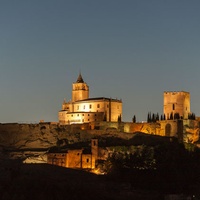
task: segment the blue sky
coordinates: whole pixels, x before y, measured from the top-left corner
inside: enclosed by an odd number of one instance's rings
[[[162,113],[163,105],[163,91],[189,91],[191,95],[191,110],[200,117],[200,91],[199,87],[200,83],[200,23],[200,0],[194,0],[150,0],[66,0],[1,0],[0,5],[0,90],[1,94],[0,103],[0,123],[9,122],[37,122],[41,119],[48,121],[58,121],[57,113],[60,109],[64,98],[71,100],[71,84],[76,81],[80,70],[85,81],[90,87],[90,97],[108,97],[123,99],[123,121],[130,121],[135,114],[138,121],[146,120],[148,112]]]

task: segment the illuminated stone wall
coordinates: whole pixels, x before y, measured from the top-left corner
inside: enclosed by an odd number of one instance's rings
[[[81,168],[81,163],[82,151],[84,150],[80,149],[82,150],[68,150],[66,160],[66,167],[71,168]]]
[[[59,114],[59,123],[64,124],[82,123],[86,123],[96,121],[104,121],[102,120],[117,122],[120,115],[121,117],[122,115],[122,104],[121,100],[104,98],[95,98],[91,99],[87,99],[82,101],[78,101],[73,103],[69,102],[67,103],[63,103],[63,106],[64,110],[60,111]]]
[[[50,164],[64,167],[71,168],[77,168],[90,169],[94,169],[95,167],[95,163],[98,158],[98,140],[96,139],[92,139],[91,142],[91,152],[86,154],[85,149],[70,149],[66,150],[66,153],[61,152],[57,152],[53,153],[54,152],[48,153],[47,154],[47,163]]]
[[[49,164],[65,167],[66,165],[66,153],[48,153],[47,159],[47,163]]]
[[[79,100],[88,99],[89,97],[89,88],[87,84],[85,83],[73,83],[72,88],[72,102],[79,101]]]
[[[193,143],[199,140],[199,130],[200,124],[198,120],[161,120],[163,121],[158,121],[155,123],[125,123],[124,126],[124,132],[131,133],[141,132],[143,133],[157,135],[169,137],[176,137],[181,142],[191,142]]]
[[[81,159],[82,164],[82,168],[85,169],[94,169],[95,167],[95,159],[92,154],[82,154],[82,161]]]
[[[181,91],[179,92],[164,92],[164,97],[163,112],[165,115],[166,119],[170,119],[171,112],[174,116],[175,113],[179,113],[180,117],[181,117],[184,119],[188,119],[188,115],[190,112],[190,93],[188,92]]]

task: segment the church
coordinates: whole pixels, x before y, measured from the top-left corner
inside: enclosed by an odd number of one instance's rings
[[[85,81],[84,83],[84,81],[81,74],[79,74],[79,75],[76,82],[72,84],[72,98],[69,102],[64,101],[62,105],[62,109],[59,113],[59,123],[64,125],[67,124],[77,124],[88,123],[98,121],[116,122],[121,121],[122,113],[122,100],[115,99],[103,97],[89,98],[89,87]]]

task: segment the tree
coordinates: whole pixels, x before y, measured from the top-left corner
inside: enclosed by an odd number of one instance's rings
[[[170,120],[173,120],[173,113],[171,113],[170,116]]]
[[[157,113],[156,117],[156,121],[159,121],[159,114]]]
[[[132,122],[135,123],[136,123],[136,116],[134,115],[132,119]]]
[[[156,120],[155,114],[153,112],[152,117],[152,122],[155,122]]]
[[[121,122],[121,115],[119,115],[118,118],[118,122]]]
[[[179,113],[175,113],[174,115],[174,119],[180,119],[180,117]]]

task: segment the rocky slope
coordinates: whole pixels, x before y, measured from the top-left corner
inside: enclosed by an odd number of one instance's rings
[[[51,147],[60,147],[75,143],[89,141],[93,138],[101,136],[108,137],[117,137],[125,139],[131,138],[134,135],[130,134],[122,133],[112,129],[110,130],[82,130],[80,126],[61,126],[57,124],[44,123],[36,124],[18,124],[13,123],[11,124],[0,124],[0,158],[22,159],[25,160],[24,162],[32,163],[37,162],[41,163],[46,162],[46,154]]]

